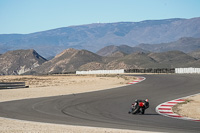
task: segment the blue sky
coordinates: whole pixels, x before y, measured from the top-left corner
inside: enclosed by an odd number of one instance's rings
[[[24,34],[47,30],[51,29],[76,25],[88,24],[100,22],[100,23],[121,22],[138,22],[144,20],[169,19],[167,18],[187,18],[200,17],[200,0],[0,0],[0,34],[4,34],[19,33]]]

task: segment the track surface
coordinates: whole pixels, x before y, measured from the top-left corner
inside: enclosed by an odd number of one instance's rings
[[[150,131],[184,132],[200,132],[200,122],[196,122],[176,119],[165,117],[156,113],[155,109],[157,105],[166,101],[193,94],[200,92],[200,75],[175,75],[145,75],[146,80],[140,83],[123,87],[102,91],[79,94],[63,96],[52,97],[32,99],[4,102],[0,103],[0,117],[4,117],[17,119],[24,120],[41,122],[62,124],[79,125],[85,126],[106,127],[124,129],[128,129]],[[148,98],[150,102],[150,108],[145,111],[146,115],[131,115],[127,113],[131,104],[136,99],[144,99]]]

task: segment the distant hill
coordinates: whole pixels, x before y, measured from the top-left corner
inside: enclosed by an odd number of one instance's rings
[[[154,53],[150,52],[150,53],[139,52],[128,54],[122,53],[124,52],[117,51],[108,56],[101,56],[89,51],[85,50],[80,50],[69,48],[57,55],[52,59],[48,61],[41,56],[34,50],[18,50],[6,52],[5,54],[0,55],[0,75],[7,75],[30,74],[28,75],[37,74],[45,74],[62,73],[66,73],[73,72],[79,70],[101,70],[123,69],[146,68],[165,68],[188,67],[200,67],[200,59],[190,56],[190,55],[180,51],[171,51],[158,53]]]
[[[182,51],[188,53],[194,51],[198,49],[200,49],[200,38],[184,37],[176,41],[168,43],[154,44],[141,44],[137,46],[141,48],[142,48],[142,49],[151,51],[152,52],[164,52],[168,51],[177,50]]]
[[[128,55],[120,52],[112,53],[115,55],[116,53],[116,56],[103,57],[89,51],[85,50],[68,49],[66,50],[65,50],[61,53],[51,60],[44,63],[38,67],[26,73],[27,74],[38,74],[59,73],[64,73],[71,72],[79,70],[96,70],[109,69],[107,70],[114,69],[123,69],[144,68],[166,68],[187,67],[200,67],[200,60],[198,60],[181,51],[171,51],[160,53],[145,53],[141,52],[129,54]]]
[[[103,48],[98,51],[97,52],[98,55],[105,56],[110,56],[112,55],[113,57],[113,53],[120,52],[125,54],[129,54],[137,52],[145,52],[146,54],[147,50],[144,50],[138,47],[131,47],[127,45],[119,45],[121,46],[109,45],[111,46],[107,46]]]
[[[123,57],[129,54],[118,51],[115,51],[117,52],[112,53],[109,55],[108,56],[108,57],[112,57],[117,58]]]
[[[40,66],[27,73],[28,74],[36,74],[34,73],[40,74],[57,73],[73,72],[74,71],[79,70],[79,68],[83,65],[88,64],[86,63],[91,63],[102,62],[102,57],[91,52],[86,50],[78,50],[70,48],[65,50],[56,56],[51,60],[46,62]],[[94,67],[93,69],[98,69]]]
[[[41,55],[45,57],[50,57],[56,55],[65,49],[70,48],[81,49],[85,49],[94,52],[106,46],[113,45],[120,45],[125,44],[133,47],[137,45],[142,43],[149,44],[160,44],[175,41],[182,37],[189,37],[200,38],[200,22],[200,18],[194,18],[190,19],[176,19],[154,20],[149,20],[138,22],[129,22],[107,23],[100,23],[84,25],[66,27],[28,34],[0,34],[0,53],[4,53],[11,50],[22,49],[34,49]]]
[[[197,61],[196,59],[183,52],[179,51],[167,51],[169,52],[155,53],[151,53],[147,56],[153,59],[157,62],[160,64],[156,65],[156,67],[165,67],[169,68],[184,67],[193,67],[189,65],[191,64],[189,63],[193,63]],[[200,64],[199,65],[200,67]]]
[[[105,56],[109,56],[118,51],[123,53],[128,54],[140,52],[147,53],[151,51],[152,52],[163,52],[172,51],[176,50],[185,52],[186,53],[191,53],[190,55],[199,58],[200,56],[198,57],[197,56],[199,55],[199,51],[195,51],[199,49],[200,49],[200,38],[184,37],[176,41],[168,43],[156,44],[139,44],[138,46],[134,47],[129,46],[127,45],[123,45],[117,46],[113,45],[107,46],[103,48],[98,51],[97,52],[98,55]]]
[[[152,59],[148,57],[148,54],[144,53],[133,53],[113,61],[108,63],[106,66],[108,69],[125,69],[140,68],[146,68],[147,66],[151,67],[155,65],[158,62],[156,62]]]
[[[168,51],[170,52],[158,53],[134,53],[121,58],[113,61],[107,64],[107,68],[118,69],[123,69],[140,68],[167,68],[186,67],[192,67],[192,64],[196,66],[200,67],[200,65],[196,59],[182,52],[178,51]]]
[[[188,53],[189,55],[197,59],[200,59],[200,49],[198,50],[196,50],[192,52]]]
[[[0,75],[15,75],[22,74],[36,67],[37,67],[46,61],[46,59],[39,55],[36,51],[32,50],[17,50],[13,51],[10,51],[5,53],[0,56]]]

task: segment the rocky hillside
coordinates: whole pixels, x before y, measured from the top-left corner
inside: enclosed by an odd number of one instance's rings
[[[138,47],[131,47],[127,45],[119,45],[121,46],[109,45],[111,46],[107,46],[103,48],[98,51],[97,52],[98,55],[105,56],[113,56],[114,53],[119,52],[126,54],[129,54],[139,52],[143,52],[147,53],[149,51],[145,50],[144,50]]]
[[[170,52],[158,53],[134,53],[123,57],[115,60],[106,64],[106,68],[111,69],[124,69],[141,68],[168,68],[185,67],[189,67],[196,66],[200,67],[200,65],[199,61],[192,57],[182,52],[178,51],[168,51]]]
[[[83,25],[77,26],[73,26],[61,28],[29,34],[4,34],[0,35],[0,54],[10,50],[23,49],[34,49],[40,54],[45,57],[50,57],[56,55],[65,49],[69,48],[82,49],[86,49],[90,51],[95,52],[100,49],[106,46],[113,45],[120,45],[125,44],[133,47],[137,45],[142,43],[149,44],[160,44],[175,41],[182,37],[189,37],[200,38],[200,18],[194,18],[190,19],[177,19],[155,20],[150,20],[138,22],[129,22],[107,23],[102,23]]]
[[[88,63],[101,63],[102,61],[102,57],[91,52],[86,50],[78,50],[70,48],[65,50],[56,56],[51,60],[46,62],[40,66],[27,73],[28,74],[35,74],[35,73],[39,74],[56,73],[61,73],[72,72],[80,69],[82,65],[86,65]],[[93,66],[92,65],[93,69],[98,69]]]
[[[46,59],[45,59],[36,52],[37,51],[31,50],[17,50],[15,51],[10,51],[5,53],[0,56],[0,75],[15,75],[22,74],[36,67],[37,67],[46,61]]]
[[[200,67],[200,60],[197,59],[183,52],[179,51],[172,51],[160,53],[145,53],[141,52],[129,54],[125,54],[118,51],[118,52],[114,53],[115,56],[103,57],[93,53],[85,50],[67,49],[53,59],[44,63],[40,66],[25,74],[37,74],[58,73],[64,73],[71,72],[79,70],[89,70],[110,69],[123,69],[144,68],[165,68],[186,67]]]
[[[107,56],[108,57],[118,58],[123,57],[127,55],[129,54],[127,54],[119,51],[115,51],[117,52],[114,52]]]
[[[197,59],[200,59],[200,49],[198,50],[196,50],[192,52],[188,53],[189,55]]]

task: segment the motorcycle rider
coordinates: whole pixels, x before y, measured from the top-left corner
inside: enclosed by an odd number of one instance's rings
[[[136,98],[135,103],[133,103],[129,112],[128,111],[129,115],[131,113],[136,114],[137,113],[135,109],[137,109],[138,105],[141,109],[142,107],[142,112],[140,113],[144,114],[146,109],[149,108],[149,100],[147,99],[143,100],[139,100],[137,99]]]

